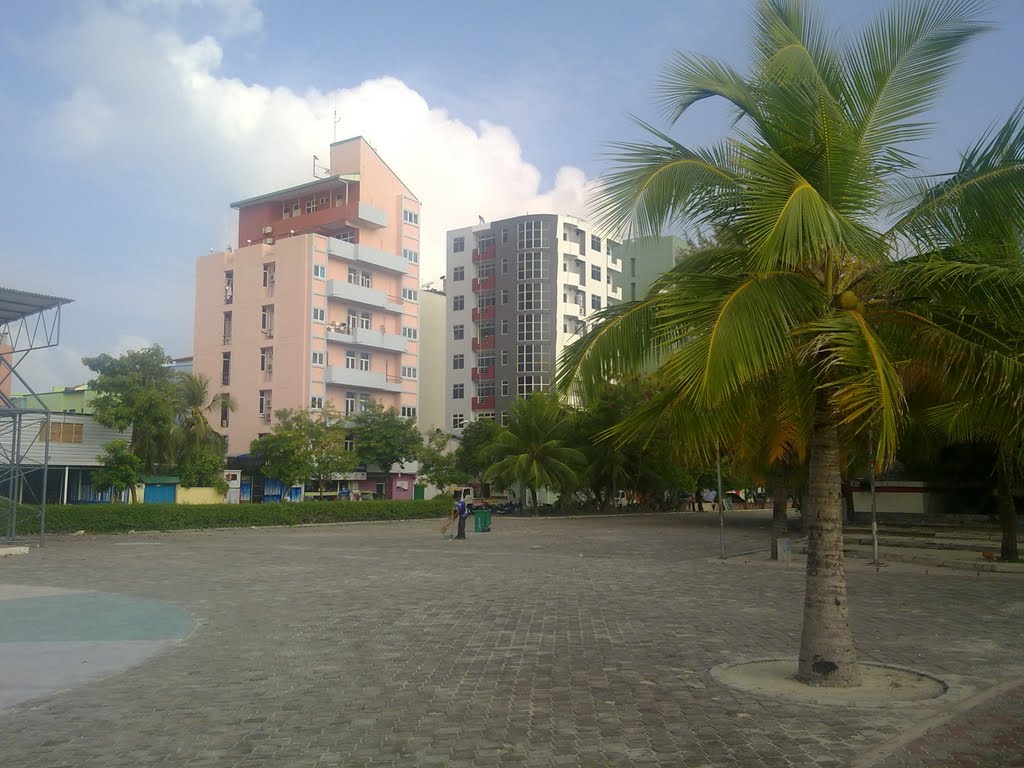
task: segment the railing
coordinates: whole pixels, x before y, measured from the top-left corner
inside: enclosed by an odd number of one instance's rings
[[[473,397],[471,401],[471,407],[473,411],[484,410],[493,410],[495,406],[495,396],[491,395],[492,396],[478,397]]]
[[[496,316],[496,305],[490,305],[490,306],[482,308],[474,307],[472,310],[471,315],[473,322],[478,322],[482,320],[493,320]]]
[[[487,366],[483,367],[474,367],[471,373],[471,377],[474,382],[484,380],[493,380],[495,377],[495,370],[494,366]]]
[[[489,291],[494,290],[496,282],[496,278],[493,274],[488,276],[473,278],[472,283],[472,291],[475,293],[483,291]]]
[[[487,336],[481,339],[473,338],[471,344],[472,350],[475,352],[482,350],[494,349],[496,343],[495,336]]]
[[[232,342],[232,336],[229,334],[225,334],[223,337],[223,345],[230,345]]]
[[[494,260],[496,256],[496,246],[492,245],[481,251],[475,247],[472,252],[472,261],[475,262]]]

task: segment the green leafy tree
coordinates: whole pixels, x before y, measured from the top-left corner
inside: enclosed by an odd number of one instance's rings
[[[468,424],[463,428],[455,456],[456,468],[468,479],[481,479],[491,463],[487,455],[487,448],[494,440],[501,428],[495,421],[488,419],[479,419]]]
[[[451,449],[452,436],[438,430],[424,437],[424,443],[420,450],[419,457],[419,477],[443,491],[453,485],[462,484],[468,480],[467,475],[456,466],[456,451]]]
[[[368,409],[355,415],[352,421],[352,435],[355,442],[355,449],[361,463],[376,465],[385,475],[385,492],[387,497],[391,496],[390,477],[393,465],[402,465],[406,462],[415,460],[419,456],[422,444],[422,440],[413,420],[400,416],[396,407],[386,409],[374,400]]]
[[[538,505],[538,491],[543,488],[562,493],[573,492],[579,487],[579,474],[585,466],[586,458],[579,450],[568,445],[570,423],[568,410],[551,394],[538,393],[514,401],[509,411],[508,427],[499,429],[486,452],[492,462],[484,474],[484,479],[508,487],[518,484],[529,491],[532,510],[536,513]]]
[[[96,457],[101,466],[92,476],[92,483],[94,487],[100,489],[109,488],[116,492],[130,490],[133,503],[137,502],[136,486],[141,481],[142,465],[141,460],[131,452],[129,442],[122,440],[115,440],[104,444],[102,453]],[[112,500],[117,502],[117,495],[112,495]]]
[[[322,495],[327,482],[354,469],[357,464],[356,455],[345,447],[348,428],[335,410],[329,406],[320,411],[284,409],[275,412],[276,423],[269,434],[252,441],[249,452],[263,461],[263,474],[279,481],[287,487],[303,484],[307,481],[313,481]]]
[[[202,374],[179,374],[177,382],[177,422],[172,434],[179,477],[185,487],[214,486],[220,478],[227,446],[224,437],[215,431],[208,420],[211,414],[218,416],[225,406],[229,411],[235,411],[236,403],[231,396],[223,392],[210,395],[209,378]]]
[[[725,141],[693,150],[648,125],[650,140],[620,144],[595,206],[603,224],[639,235],[656,234],[664,224],[718,228],[736,233],[735,242],[695,248],[644,300],[605,311],[607,321],[572,348],[561,368],[562,379],[590,390],[623,373],[655,367],[668,383],[667,393],[635,412],[634,421],[657,420],[677,406],[741,411],[760,388],[792,375],[814,392],[807,472],[809,530],[804,613],[797,677],[813,685],[852,686],[860,683],[847,604],[840,507],[841,443],[871,430],[879,468],[893,459],[907,412],[907,393],[917,382],[944,378],[948,389],[974,399],[1022,388],[1020,359],[1024,282],[1019,256],[991,249],[977,235],[988,228],[1004,238],[1024,219],[1024,113],[1020,110],[966,152],[954,172],[941,178],[923,173],[910,146],[928,133],[925,117],[965,44],[987,28],[978,16],[983,4],[969,0],[896,4],[847,41],[837,38],[806,1],[762,0],[756,3],[754,44],[749,73],[701,56],[678,55],[658,86],[672,123],[705,98],[722,98],[736,110],[735,128]]]
[[[93,403],[95,418],[101,425],[120,430],[131,430],[130,451],[141,460],[145,472],[152,473],[156,466],[172,460],[170,435],[174,425],[176,396],[174,373],[164,365],[171,361],[159,345],[128,352],[116,358],[106,354],[82,360],[83,364],[98,374],[88,385],[98,393]]]

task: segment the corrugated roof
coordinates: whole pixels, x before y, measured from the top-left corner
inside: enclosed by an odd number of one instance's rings
[[[66,304],[71,303],[70,299],[0,287],[0,324],[13,322],[26,317]]]

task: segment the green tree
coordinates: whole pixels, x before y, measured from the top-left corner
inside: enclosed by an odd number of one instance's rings
[[[509,411],[509,422],[507,428],[500,428],[486,451],[492,462],[484,474],[484,479],[508,487],[517,484],[529,490],[532,511],[536,513],[538,505],[538,491],[543,488],[558,492],[572,492],[579,487],[578,473],[583,469],[586,460],[582,453],[566,443],[570,425],[568,412],[554,396],[542,392],[515,400]]]
[[[102,453],[96,457],[101,466],[92,476],[92,483],[95,488],[100,489],[109,488],[116,492],[131,491],[132,501],[137,502],[136,486],[141,481],[142,461],[131,452],[129,442],[122,440],[115,440],[104,444]],[[112,501],[117,502],[117,495],[112,495]]]
[[[570,351],[560,375],[581,388],[594,388],[623,372],[655,366],[671,385],[667,394],[639,410],[636,419],[659,419],[678,402],[700,408],[741,409],[764,383],[789,374],[805,382],[815,395],[808,448],[808,557],[798,677],[807,683],[849,687],[860,682],[848,612],[840,514],[841,441],[872,430],[878,467],[892,459],[906,414],[907,389],[922,379],[945,378],[949,389],[977,398],[1021,387],[1019,316],[1024,309],[1024,278],[1018,257],[1009,262],[979,246],[974,236],[987,225],[1001,235],[1024,219],[1024,142],[1021,110],[964,154],[953,174],[927,177],[909,147],[928,132],[924,117],[965,44],[987,28],[978,18],[981,2],[906,2],[881,13],[863,32],[844,41],[834,35],[806,1],[762,0],[756,4],[754,49],[748,74],[701,56],[679,55],[663,76],[659,93],[673,123],[704,98],[721,97],[736,110],[735,128],[724,142],[692,150],[649,125],[647,141],[620,144],[595,206],[605,226],[653,235],[665,224],[725,229],[737,233],[736,242],[694,249],[645,300],[605,312],[606,321]]]
[[[419,460],[419,477],[425,481],[444,491],[449,487],[467,482],[468,476],[456,466],[457,449],[452,451],[450,444],[454,438],[438,429],[428,435],[424,436],[424,444],[420,447]]]
[[[172,435],[179,477],[186,487],[214,485],[221,476],[227,447],[225,438],[215,431],[209,420],[210,413],[219,416],[224,406],[230,411],[235,411],[236,403],[228,393],[222,392],[211,395],[208,377],[203,374],[188,373],[179,375],[177,382],[176,423]]]
[[[488,419],[479,419],[466,425],[462,431],[455,457],[456,467],[467,479],[481,479],[491,463],[487,455],[487,448],[494,440],[501,428],[495,421]]]
[[[98,374],[88,385],[98,393],[94,401],[94,416],[100,424],[117,430],[131,430],[130,450],[142,461],[145,472],[152,473],[156,466],[172,460],[170,435],[174,425],[176,396],[174,373],[164,365],[171,361],[158,344],[144,349],[127,352],[116,358],[106,354],[81,360],[84,365]]]
[[[283,409],[275,412],[276,423],[269,434],[252,442],[249,451],[263,461],[263,473],[289,487],[312,481],[317,485],[319,492],[323,494],[326,483],[338,476],[352,471],[357,464],[356,454],[345,448],[348,428],[335,410],[329,406],[320,411],[312,412],[304,410]]]
[[[385,409],[374,400],[368,409],[355,415],[352,421],[352,435],[355,442],[355,449],[361,463],[369,465],[376,465],[385,475],[385,496],[391,497],[390,476],[393,465],[416,460],[419,455],[422,444],[422,440],[413,420],[400,416],[396,407]]]

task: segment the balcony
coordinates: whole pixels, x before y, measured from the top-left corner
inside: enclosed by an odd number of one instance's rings
[[[329,257],[341,259],[350,262],[360,263],[403,274],[407,271],[408,263],[404,257],[391,254],[368,246],[346,242],[336,238],[329,238],[327,242]]]
[[[479,322],[482,320],[493,320],[496,315],[496,306],[494,305],[482,308],[473,308],[471,314],[472,320],[475,322]]]
[[[495,288],[496,280],[496,276],[493,274],[483,278],[473,278],[472,283],[472,291],[475,293],[486,291],[493,291]]]
[[[374,371],[367,371],[339,366],[330,366],[325,369],[325,382],[329,385],[341,385],[365,389],[371,389],[392,392],[402,392],[402,380],[397,376]]]
[[[478,352],[482,350],[491,350],[495,349],[496,339],[495,335],[491,335],[481,338],[483,339],[473,338],[472,340],[471,347],[474,352]]]
[[[496,259],[496,246],[492,245],[480,251],[479,249],[474,248],[472,252],[472,261],[476,263],[477,262],[490,261]]]
[[[406,352],[406,338],[402,336],[359,327],[353,328],[341,323],[333,325],[327,325],[326,339],[330,342],[339,342],[354,346],[358,346],[386,350],[394,352]]]
[[[472,381],[477,382],[484,380],[493,380],[495,377],[495,370],[494,366],[487,366],[483,367],[474,367],[471,372]]]
[[[494,410],[495,404],[495,396],[491,395],[492,396],[478,397],[473,397],[471,401],[471,407],[473,411],[481,411]]]
[[[575,258],[579,258],[583,255],[579,241],[573,240],[569,240],[563,239],[560,245],[560,250],[563,254]]]
[[[576,317],[585,316],[585,312],[584,307],[571,303],[564,306],[563,314],[570,317]]]
[[[386,227],[388,221],[386,212],[382,209],[364,202],[359,201],[357,207],[357,220],[363,226],[370,228],[381,228]]]
[[[328,297],[342,299],[348,302],[385,310],[401,314],[404,309],[401,299],[387,295],[383,292],[362,286],[349,283],[343,280],[328,280],[327,285]]]
[[[272,232],[262,232],[265,244],[272,244],[272,240],[287,237],[293,232],[297,233],[315,231],[329,235],[351,227],[378,229],[387,225],[387,215],[384,210],[364,202],[350,202],[336,201],[335,205],[323,205],[310,212],[304,212],[268,223]]]

